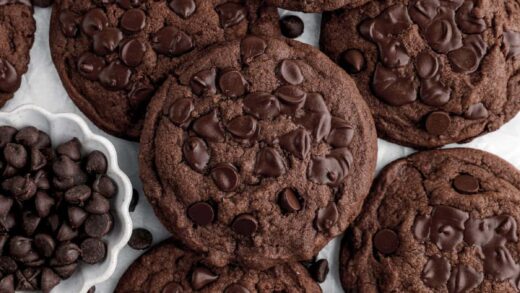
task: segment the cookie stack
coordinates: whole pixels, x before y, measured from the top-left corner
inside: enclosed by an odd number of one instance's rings
[[[462,143],[499,128],[515,116],[520,108],[520,2],[507,0],[304,0],[182,0],[160,1],[132,0],[62,0],[54,2],[50,33],[51,53],[63,85],[76,105],[101,129],[124,139],[140,141],[139,170],[146,195],[160,221],[172,234],[172,238],[152,249],[135,262],[122,277],[115,292],[321,292],[317,282],[323,282],[328,272],[327,261],[314,259],[323,247],[345,231],[340,258],[328,261],[340,264],[341,283],[346,292],[520,292],[520,244],[516,225],[520,218],[520,173],[508,163],[483,151],[463,149],[424,151],[389,164],[373,183],[377,157],[377,137],[420,150],[439,148],[451,143]],[[0,94],[8,96],[20,86],[20,75],[27,70],[29,41],[4,41],[0,34],[0,45],[24,47],[23,56],[0,56]],[[304,31],[305,24],[297,15],[279,19],[276,7],[307,12],[323,12],[320,50],[294,40]],[[10,29],[13,22],[27,22],[22,33],[33,35],[34,21],[13,15],[31,16],[25,1],[0,1],[0,14],[8,20],[0,23],[0,29]]]

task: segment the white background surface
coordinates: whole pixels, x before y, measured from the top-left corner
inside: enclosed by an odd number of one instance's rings
[[[122,140],[108,135],[93,125],[77,108],[69,98],[60,81],[51,59],[48,41],[48,33],[51,10],[35,8],[35,17],[37,21],[37,31],[34,45],[31,54],[31,61],[28,73],[24,75],[21,88],[16,94],[14,99],[8,102],[2,110],[9,111],[23,104],[36,104],[54,113],[76,113],[84,118],[94,132],[105,136],[113,143],[118,153],[120,167],[130,178],[134,186],[140,193],[139,203],[134,213],[131,214],[135,227],[144,227],[154,234],[154,244],[168,237],[168,233],[156,219],[150,206],[143,195],[138,175],[138,144]],[[520,167],[520,115],[515,119],[507,124],[498,131],[479,138],[464,146],[482,149],[493,153],[509,161],[518,168]],[[338,279],[338,268],[339,238],[330,243],[320,254],[320,258],[328,258],[330,265],[330,273],[326,281],[322,286],[324,293],[343,292]],[[96,286],[96,292],[112,292],[124,271],[141,253],[126,246],[121,253],[117,268],[112,278],[105,282]],[[380,140],[379,149],[377,171],[393,160],[412,153],[411,149],[402,147]],[[304,35],[298,39],[317,46],[319,37],[319,23],[321,19],[320,15],[314,14],[298,14],[304,19],[306,27]],[[284,14],[289,12],[280,12]]]

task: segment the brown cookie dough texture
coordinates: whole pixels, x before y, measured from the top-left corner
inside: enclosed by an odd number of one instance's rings
[[[313,12],[331,11],[332,10],[347,6],[350,7],[354,7],[359,6],[370,1],[368,0],[267,0],[266,2],[271,5],[274,5],[282,8],[296,11]]]
[[[218,42],[239,38],[250,32],[269,34],[277,34],[278,15],[275,8],[260,7],[260,0],[164,0],[160,1],[142,0],[133,1],[125,0],[98,1],[82,0],[61,0],[54,5],[50,32],[50,40],[52,56],[63,84],[74,102],[97,126],[114,135],[125,138],[138,140],[140,133],[147,105],[151,97],[165,79],[167,74],[182,62],[183,56]]]
[[[497,129],[515,116],[520,107],[520,5],[518,1],[431,0],[374,1],[356,9],[341,11],[324,15],[321,42],[323,50],[354,77],[360,90],[373,112],[380,137],[403,145],[421,148],[433,148],[456,142],[463,142]]]
[[[520,292],[520,243],[518,237],[518,224],[520,220],[520,173],[512,166],[498,157],[482,151],[470,149],[451,149],[418,153],[407,158],[396,161],[383,170],[373,187],[360,216],[347,232],[343,241],[340,260],[340,274],[342,283],[346,292],[446,292],[450,293],[469,292]]]
[[[321,292],[319,285],[311,278],[305,268],[299,263],[284,264],[264,271],[242,269],[235,266],[229,266],[220,268],[209,266],[201,255],[182,248],[170,240],[166,240],[142,256],[132,264],[121,278],[115,290],[116,293],[138,293],[203,292],[242,293],[294,292],[317,293]]]
[[[373,177],[377,148],[375,130],[369,110],[359,94],[353,81],[339,68],[318,50],[298,42],[249,36],[239,41],[234,41],[206,50],[178,69],[175,76],[167,80],[150,104],[141,141],[140,168],[145,191],[159,218],[169,230],[191,248],[207,254],[211,263],[220,266],[235,262],[247,267],[262,269],[284,262],[311,259],[329,240],[343,232],[359,211]]]
[[[30,0],[0,0],[0,107],[13,97],[15,92],[20,88],[22,75],[27,72],[30,59],[29,53],[34,41],[34,34],[36,29],[36,25],[33,16],[33,9]]]

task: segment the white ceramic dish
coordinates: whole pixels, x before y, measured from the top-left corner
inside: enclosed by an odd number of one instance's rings
[[[36,106],[26,105],[15,109],[11,112],[0,112],[0,125],[9,125],[19,129],[26,126],[33,126],[49,134],[54,147],[75,137],[81,141],[83,147],[82,151],[87,152],[98,150],[104,153],[108,161],[108,174],[116,183],[118,187],[118,193],[112,200],[112,214],[114,218],[114,226],[112,230],[104,239],[107,245],[107,257],[103,262],[95,265],[81,264],[78,269],[72,277],[61,282],[52,292],[82,293],[87,292],[90,287],[109,279],[115,270],[119,253],[129,240],[132,230],[132,223],[129,213],[129,206],[132,195],[132,186],[128,177],[119,169],[116,150],[110,141],[92,132],[83,119],[74,114],[54,114]]]

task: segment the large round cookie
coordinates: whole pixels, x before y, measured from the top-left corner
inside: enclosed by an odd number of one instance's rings
[[[379,136],[403,145],[421,148],[433,148],[455,142],[463,142],[496,129],[515,116],[520,107],[520,5],[519,1],[427,0],[392,0],[388,1],[373,1],[357,9],[340,11],[325,15],[322,30],[321,44],[324,51],[352,74],[374,115]]]
[[[97,126],[114,135],[131,139],[138,139],[149,99],[164,80],[168,72],[180,63],[183,56],[217,42],[238,38],[245,35],[249,30],[267,34],[275,34],[278,21],[277,9],[261,7],[258,0],[131,0],[104,1],[90,0],[61,0],[54,5],[50,32],[50,42],[53,59],[64,86],[75,103]]]
[[[520,243],[518,239],[518,224],[520,220],[520,173],[512,166],[498,157],[482,151],[470,149],[452,149],[418,153],[390,164],[378,178],[360,216],[348,231],[343,240],[340,263],[341,279],[346,292],[447,292],[451,293],[466,292],[518,292],[520,288]]]
[[[33,9],[30,0],[0,0],[0,107],[13,97],[16,90],[18,90],[21,84],[21,78],[23,74],[27,72],[30,59],[29,53],[34,41],[34,34],[36,29],[36,25],[33,16]]]
[[[172,293],[205,292],[241,293],[281,292],[294,293],[298,292],[315,293],[321,293],[319,285],[311,278],[305,268],[299,263],[284,264],[264,271],[242,269],[236,266],[228,266],[220,268],[209,266],[201,255],[182,248],[170,240],[166,240],[143,255],[131,265],[119,281],[114,293]]]
[[[329,11],[340,8],[345,6],[352,7],[359,6],[371,0],[267,0],[265,1],[271,5],[275,5],[282,8],[297,11],[312,12],[316,12]]]
[[[231,262],[260,269],[284,262],[311,259],[329,240],[343,232],[359,211],[373,177],[377,148],[375,130],[370,113],[351,79],[318,50],[299,42],[255,37],[251,36],[208,49],[177,70],[176,75],[168,80],[150,103],[141,140],[140,169],[145,192],[160,219],[169,230],[191,248],[207,254],[213,264],[223,266]]]

